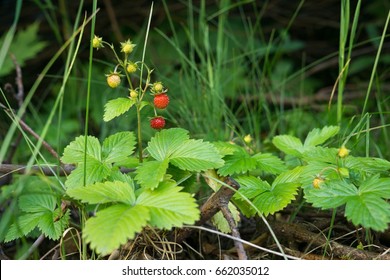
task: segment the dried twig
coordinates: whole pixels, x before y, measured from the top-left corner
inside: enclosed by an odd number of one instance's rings
[[[225,182],[229,187],[223,185],[217,192],[210,196],[208,200],[202,205],[200,209],[201,213],[201,218],[195,225],[203,225],[210,219],[219,211],[221,211],[229,224],[230,228],[231,228],[233,237],[236,237],[235,244],[238,255],[240,259],[247,259],[245,251],[242,244],[238,239],[240,239],[240,235],[228,206],[229,202],[231,198],[235,192],[234,190],[238,190],[239,184],[233,179],[229,177],[225,178]],[[178,231],[174,240],[178,243],[183,242],[191,233],[194,228],[183,228]]]
[[[380,255],[376,253],[368,251],[359,250],[359,249],[343,245],[335,241],[327,242],[326,238],[320,234],[317,234],[310,231],[297,224],[286,223],[275,221],[271,223],[273,229],[278,236],[291,240],[302,242],[313,245],[313,246],[324,247],[328,243],[332,254],[334,258],[344,259],[346,258],[356,260],[373,260],[375,259],[390,260],[390,254]]]

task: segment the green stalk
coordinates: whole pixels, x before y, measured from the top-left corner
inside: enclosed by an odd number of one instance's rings
[[[148,78],[145,85],[145,87],[143,90],[142,85],[143,74],[145,63],[144,65],[147,42],[150,28],[151,20],[153,12],[153,1],[151,5],[150,11],[147,28],[145,38],[143,51],[141,64],[140,75],[140,84],[139,88],[141,95],[138,101],[136,106],[137,112],[137,125],[138,141],[139,157],[139,161],[141,164],[143,160],[142,155],[142,136],[141,117],[140,112],[142,107],[141,104],[142,99],[148,87],[148,83],[150,75],[150,72],[148,68]]]
[[[90,47],[89,58],[88,73],[87,92],[86,105],[85,124],[84,131],[85,135],[84,150],[85,151],[84,158],[84,169],[83,184],[86,185],[86,180],[87,172],[86,167],[87,157],[86,153],[87,149],[87,143],[89,111],[90,102],[91,88],[92,73],[93,51],[93,47],[91,42]],[[95,30],[96,17],[97,5],[97,0],[94,0],[93,3],[92,12],[93,16],[91,24],[91,33],[90,39],[94,38]],[[81,211],[81,228],[83,229],[85,228],[85,224],[87,217],[87,213],[84,207],[82,207],[80,213]],[[82,259],[85,260],[87,259],[87,244],[83,237],[82,248]]]
[[[378,49],[374,63],[374,64],[371,75],[367,91],[361,116],[365,116],[363,115],[365,114],[369,96],[371,91],[372,85],[373,85],[377,67],[381,53],[383,47],[384,39],[385,39],[388,26],[390,18],[390,12],[389,10],[387,17],[387,18],[383,31]]]

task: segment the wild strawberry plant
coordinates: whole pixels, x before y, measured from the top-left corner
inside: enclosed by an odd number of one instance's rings
[[[76,205],[85,213],[92,211],[81,228],[84,239],[98,254],[107,255],[130,239],[146,227],[169,229],[195,223],[200,215],[198,204],[193,193],[184,191],[183,184],[195,173],[202,173],[208,185],[215,191],[220,188],[224,177],[233,177],[241,186],[230,203],[229,208],[236,222],[240,220],[240,212],[247,216],[275,214],[291,203],[301,188],[304,194],[304,199],[315,207],[326,209],[344,208],[345,217],[354,224],[379,231],[385,230],[390,222],[390,180],[389,176],[390,162],[379,158],[353,156],[346,146],[347,142],[337,148],[329,147],[325,144],[339,133],[339,127],[330,126],[310,131],[304,141],[289,135],[275,136],[272,142],[286,156],[282,158],[270,153],[257,153],[248,147],[252,140],[250,135],[243,137],[243,146],[222,141],[212,143],[198,139],[191,139],[187,130],[180,128],[165,129],[166,121],[162,114],[169,105],[168,89],[160,81],[152,82],[152,70],[142,61],[133,61],[130,56],[136,46],[129,39],[120,44],[122,58],[116,51],[114,46],[96,35],[91,42],[95,49],[107,47],[112,50],[117,63],[114,68],[106,77],[107,86],[123,91],[123,97],[109,100],[105,106],[103,120],[107,123],[134,108],[137,116],[137,132],[125,131],[116,133],[101,141],[93,136],[79,136],[64,149],[61,162],[76,167],[66,178],[63,189],[57,187],[49,180],[29,180],[22,195],[18,199],[18,217],[8,231],[4,241],[9,241],[32,233],[36,230],[52,239],[59,239],[70,222],[69,204]],[[156,132],[144,148],[142,139],[142,127],[148,123]],[[230,228],[220,212],[213,217],[214,224],[222,231],[229,232]],[[152,106],[154,114],[148,119],[141,118],[141,111],[147,106]]]

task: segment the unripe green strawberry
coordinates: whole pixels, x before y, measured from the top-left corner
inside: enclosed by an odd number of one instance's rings
[[[159,109],[164,109],[168,106],[169,102],[169,98],[167,94],[163,93],[161,93],[156,95],[155,94],[153,102],[155,107]]]
[[[152,86],[152,92],[158,93],[163,91],[163,87],[164,89],[162,82],[155,82]]]
[[[121,81],[121,77],[120,77],[119,73],[115,72],[107,75],[106,74],[107,78],[107,83],[111,88],[115,88],[118,87]]]
[[[155,117],[150,120],[150,126],[154,129],[159,130],[157,129],[161,129],[165,127],[165,119],[162,117],[158,117],[160,116],[156,117]]]
[[[124,52],[126,54],[130,54],[133,50],[136,45],[134,44],[132,44],[131,40],[127,39],[129,40],[127,40],[124,42],[119,43],[121,44],[121,52]]]
[[[94,48],[98,49],[103,47],[102,41],[102,37],[97,37],[99,36],[94,35],[94,38],[92,40],[92,44],[93,48]]]

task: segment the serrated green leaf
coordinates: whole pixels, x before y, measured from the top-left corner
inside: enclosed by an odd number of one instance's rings
[[[166,159],[162,161],[155,161],[143,162],[138,168],[137,167],[135,180],[144,188],[149,189],[153,189],[157,188],[160,182],[163,181],[166,171],[168,167],[169,160],[167,159]]]
[[[337,157],[338,149],[334,148],[330,148],[318,146],[319,147],[313,147],[305,150],[305,151],[302,158],[304,161],[314,161],[312,162],[318,161],[327,163],[332,164],[337,164],[339,160],[339,157]]]
[[[32,213],[43,212],[48,211],[52,211],[54,210],[56,206],[57,200],[55,196],[51,194],[34,194],[28,193],[26,194],[22,194],[19,198],[19,207],[22,211]]]
[[[108,137],[103,141],[102,150],[104,161],[108,163],[112,163],[124,160],[130,155],[132,154],[136,144],[135,136],[133,132],[119,132]]]
[[[100,211],[93,217],[87,220],[83,233],[84,238],[97,253],[104,255],[106,255],[110,253],[124,243],[129,239],[133,239],[136,233],[141,231],[144,226],[146,226],[150,217],[149,210],[145,207],[141,205],[136,205],[133,207],[123,204],[117,204]]]
[[[180,128],[172,128],[170,129],[165,129],[158,132],[155,135],[148,144],[148,148],[147,149],[151,156],[158,161],[162,161],[171,156],[172,153],[179,147],[181,143],[189,139],[188,131]]]
[[[36,57],[38,53],[46,47],[47,43],[38,39],[39,22],[36,22],[31,24],[24,30],[18,31],[11,44],[9,47],[9,53],[12,53],[16,58],[19,66],[23,67],[26,61]],[[4,76],[8,74],[14,70],[15,66],[10,56],[8,54],[5,59],[3,64],[0,69],[0,76]],[[5,39],[4,35],[0,40],[0,45],[3,45]]]
[[[224,233],[231,233],[231,228],[223,215],[221,211],[218,211],[211,219],[211,221],[216,228],[220,231]],[[237,226],[239,221],[240,221],[240,213],[237,208],[233,204],[229,202],[228,207],[230,211],[236,226]]]
[[[373,194],[379,197],[387,199],[390,199],[390,178],[379,178],[378,174],[368,179],[364,181],[363,181],[358,190],[359,194],[359,195],[366,194]]]
[[[279,158],[269,153],[260,153],[253,156],[253,157],[257,162],[257,167],[261,170],[268,173],[275,174],[279,174],[283,172],[287,169],[283,161]]]
[[[106,123],[114,118],[119,116],[125,113],[134,105],[136,101],[134,99],[128,98],[116,98],[118,99],[109,100],[106,104],[105,106],[103,119]]]
[[[141,205],[147,207],[150,211],[150,225],[163,229],[169,229],[175,226],[179,227],[185,224],[192,224],[199,219],[200,212],[194,198],[189,193],[181,192],[182,188],[181,187],[177,187],[175,182],[171,180],[166,180],[161,183],[157,189],[153,190],[146,190],[141,193],[137,199],[137,205]]]
[[[217,168],[222,166],[224,162],[221,157],[217,150],[211,143],[200,140],[195,140],[191,139],[181,143],[173,152],[169,157],[171,163],[180,169],[198,172],[203,171],[208,169]]]
[[[299,181],[299,179],[303,172],[304,168],[305,167],[299,166],[291,170],[286,171],[282,173],[278,176],[275,179],[272,184],[272,186],[276,186],[277,184],[288,183],[295,183]]]
[[[118,169],[114,169],[112,170],[111,171],[111,175],[110,173],[109,180],[112,181],[120,181],[128,184],[133,190],[135,189],[134,182],[133,178],[130,175],[123,173]]]
[[[253,203],[266,217],[268,214],[272,214],[283,209],[295,199],[295,195],[297,194],[297,190],[300,184],[296,183],[283,183],[275,186],[270,190],[262,193],[253,200]]]
[[[237,180],[240,184],[239,193],[250,199],[260,212],[265,215],[272,214],[282,209],[288,205],[294,198],[297,192],[299,185],[298,183],[290,182],[285,182],[270,186],[269,183],[258,178],[253,176],[240,176]],[[238,194],[233,195],[236,199],[240,199]]]
[[[238,193],[234,194],[234,197],[241,200],[243,199],[241,195],[242,195],[250,200],[263,193],[272,189],[269,183],[258,178],[253,176],[239,176],[236,180],[240,185],[240,187],[238,191]]]
[[[297,157],[300,157],[302,152],[303,152],[303,145],[300,139],[296,137],[288,135],[278,135],[273,138],[272,142],[275,146],[276,147],[283,152],[288,155],[293,155]]]
[[[234,144],[227,142],[217,141],[219,142],[214,142],[212,143],[218,151],[222,156],[231,155],[238,149],[240,148],[240,147]]]
[[[65,147],[63,155],[61,158],[61,161],[66,164],[79,164],[84,162],[85,142],[85,136],[79,136],[66,147]],[[101,162],[101,147],[99,141],[96,137],[91,136],[87,136],[87,147],[86,152],[87,160],[94,159]]]
[[[334,136],[339,132],[340,128],[337,126],[326,126],[321,129],[317,128],[316,128],[310,131],[307,136],[304,143],[304,147],[311,147],[316,146],[322,144],[330,138]]]
[[[85,203],[95,204],[117,202],[121,202],[130,205],[134,204],[135,200],[135,196],[133,188],[127,183],[119,181],[109,182],[111,181],[107,181],[103,183],[97,183],[90,185],[73,188],[67,190],[68,195]]]
[[[62,234],[68,225],[70,212],[68,210],[60,216],[61,210],[62,209],[57,209],[53,212],[46,212],[41,215],[41,218],[38,224],[38,227],[44,235],[50,239],[55,240],[59,239],[62,235]]]
[[[319,190],[313,187],[309,187],[305,188],[305,197],[308,202],[313,204],[313,206],[318,207],[324,209],[328,209],[335,208],[344,204],[348,201],[349,198],[354,197],[358,194],[357,188],[353,185],[344,181],[340,180],[334,180],[327,182],[326,180]]]
[[[16,220],[10,227],[6,234],[4,242],[8,242],[16,239],[26,235],[31,232],[34,228],[36,228],[41,218],[42,212],[37,212],[39,213],[33,213],[23,214],[19,216]]]
[[[361,225],[366,228],[370,228],[377,231],[383,231],[387,228],[390,221],[390,204],[376,195],[372,194],[363,194],[365,195],[355,196],[348,199],[345,210],[345,216],[355,225]]]
[[[225,164],[218,170],[218,174],[222,176],[226,176],[236,174],[240,174],[253,170],[257,167],[258,162],[256,158],[251,157],[243,148],[239,148],[241,149],[236,150],[233,155],[229,155],[225,156],[224,161],[225,159]]]
[[[86,176],[85,174],[86,181],[86,185],[90,185],[98,181],[102,181],[108,177],[111,171],[111,164],[102,163],[99,161],[92,159],[87,160]],[[66,189],[77,187],[84,186],[84,164],[79,164],[77,168],[71,172],[71,173],[67,178],[65,182]]]
[[[384,172],[388,171],[390,168],[390,162],[386,160],[380,158],[364,157],[357,157],[349,156],[345,158],[345,167],[347,168],[359,170],[369,173],[373,173]]]

